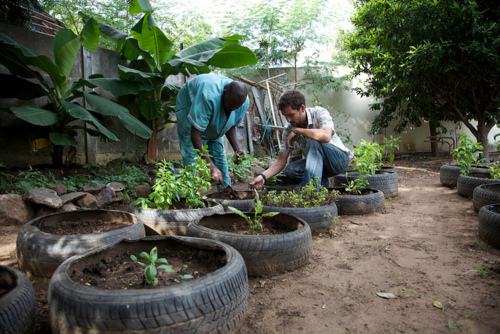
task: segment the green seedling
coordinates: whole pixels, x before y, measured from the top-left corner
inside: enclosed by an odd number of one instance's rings
[[[255,191],[254,208],[254,216],[252,217],[248,216],[239,210],[233,207],[229,206],[228,208],[234,213],[244,218],[249,224],[252,235],[256,232],[262,232],[263,226],[262,228],[261,220],[265,217],[272,217],[280,213],[278,212],[273,212],[262,214],[263,206],[266,200],[265,196],[262,202],[256,189]]]
[[[485,268],[482,268],[478,266],[478,271],[480,274],[481,275],[484,277],[486,277],[489,273],[489,269]]]
[[[165,258],[158,258],[157,248],[155,245],[149,254],[145,252],[140,253],[140,257],[141,257],[149,261],[150,263],[149,265],[139,261],[135,255],[130,256],[134,263],[137,263],[144,267],[145,267],[144,272],[145,278],[148,284],[152,284],[155,287],[158,283],[158,278],[156,277],[157,273],[157,269],[156,264],[159,263],[164,263],[159,265],[158,264],[158,268],[165,270],[165,272],[175,272],[170,266]]]
[[[185,280],[191,279],[195,277],[189,274],[184,274],[186,275],[179,275],[179,276],[181,280],[180,283],[176,278],[175,281],[181,284],[185,282]]]

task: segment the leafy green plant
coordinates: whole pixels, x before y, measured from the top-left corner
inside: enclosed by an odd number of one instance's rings
[[[280,213],[278,212],[273,212],[262,214],[263,206],[265,203],[267,198],[266,197],[261,201],[257,190],[253,190],[255,191],[254,207],[254,213],[253,217],[248,216],[239,210],[231,206],[228,207],[232,212],[244,218],[249,224],[252,235],[256,232],[258,233],[262,232],[263,226],[262,228],[261,220],[265,217],[272,217]]]
[[[497,161],[488,166],[489,171],[492,179],[500,179],[500,162]]]
[[[200,156],[210,156],[207,152],[207,145],[202,147],[202,152],[195,150],[198,154],[196,162],[181,169],[177,173],[171,162],[162,161],[156,164],[158,168],[155,185],[152,188],[152,192],[148,198],[138,198],[134,204],[142,206],[144,208],[153,208],[167,210],[177,202],[181,201],[181,197],[185,197],[186,205],[191,208],[196,208],[203,205],[200,188],[206,193],[211,186],[209,181],[211,178],[210,170],[206,161]]]
[[[156,264],[160,263],[164,263],[157,266],[159,269],[163,269],[166,272],[175,272],[168,263],[167,259],[163,258],[158,258],[157,246],[156,246],[150,251],[149,255],[147,252],[141,252],[139,256],[149,261],[149,264],[144,263],[139,261],[135,255],[129,255],[135,264],[136,263],[144,267],[144,275],[146,280],[148,284],[152,284],[154,286],[158,285],[157,270]]]
[[[364,190],[369,183],[369,182],[366,177],[368,176],[364,175],[360,175],[359,177],[354,180],[349,181],[347,186],[345,186],[345,190],[351,194],[361,194],[362,190]],[[348,175],[346,172],[346,176]]]
[[[268,192],[267,196],[267,203],[269,206],[284,207],[305,208],[322,206],[330,203],[334,201],[336,196],[338,196],[339,192],[334,190],[330,191],[325,187],[319,184],[317,180],[311,180],[308,184],[297,190],[286,190],[278,192],[274,190]]]
[[[484,159],[479,158],[477,154],[478,151],[482,151],[483,147],[481,143],[476,143],[468,138],[467,134],[461,133],[457,148],[453,149],[452,152],[456,159],[456,161],[460,166],[460,172],[464,175],[468,175],[470,171],[472,164],[480,163]]]
[[[84,86],[95,88],[88,81],[81,79],[73,83],[69,82],[70,74],[82,46],[94,52],[99,33],[97,21],[90,19],[78,36],[68,29],[60,29],[55,36],[53,44],[53,61],[49,57],[26,48],[6,35],[0,33],[0,61],[8,70],[11,74],[0,74],[3,88],[0,92],[0,98],[17,98],[26,102],[19,106],[10,107],[9,111],[22,120],[37,126],[46,128],[49,140],[54,144],[52,160],[53,167],[60,168],[63,162],[63,149],[65,145],[77,146],[76,137],[79,131],[109,141],[119,141],[119,138],[106,128],[104,121],[104,116],[116,118],[132,133],[146,139],[150,137],[152,132],[148,127],[131,115],[128,109],[99,95],[83,90]],[[48,104],[42,108],[35,104],[31,99],[44,97],[48,100]],[[79,99],[84,101],[88,108],[82,107],[82,103]],[[83,125],[73,121],[83,121]]]
[[[251,168],[252,164],[250,159],[247,156],[246,158],[242,155],[241,154],[238,158],[238,163],[235,163],[233,159],[234,155],[233,154],[229,154],[227,159],[228,167],[229,172],[233,173],[238,180],[243,180],[249,178],[249,177],[251,173]]]

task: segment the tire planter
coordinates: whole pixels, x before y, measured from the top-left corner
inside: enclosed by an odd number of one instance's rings
[[[490,204],[500,203],[500,183],[496,184],[491,184],[481,185],[475,188],[473,192],[473,206],[476,211],[479,211],[482,206]]]
[[[43,216],[34,219],[24,225],[19,232],[16,242],[17,256],[20,269],[25,272],[35,276],[50,277],[59,265],[67,259],[74,255],[83,253],[89,250],[112,243],[121,239],[137,239],[145,236],[145,230],[143,224],[136,219],[133,215],[127,212],[111,210],[79,210],[75,211],[56,213]],[[128,222],[132,225],[102,233],[94,233],[75,235],[59,235],[43,232],[39,227],[58,225],[64,222],[77,222],[99,220],[110,222]]]
[[[149,208],[147,209],[131,205],[129,211],[137,217],[137,219],[160,235],[176,235],[185,236],[187,225],[193,220],[201,216],[205,216],[224,212],[224,207],[219,203],[217,203],[209,199],[205,199],[204,201],[207,207],[194,209],[168,210],[162,210]]]
[[[336,203],[339,215],[360,215],[372,213],[380,211],[385,208],[385,199],[384,194],[382,191],[374,189],[366,189],[362,191],[362,194],[351,194],[345,191],[345,187],[329,187],[328,190],[336,190],[340,192],[336,199]]]
[[[500,204],[493,204],[481,207],[479,211],[479,219],[478,232],[479,238],[488,244],[496,248],[500,248]]]
[[[52,333],[210,333],[225,333],[236,330],[244,316],[248,303],[248,279],[244,260],[234,248],[217,241],[175,236],[154,236],[132,241],[123,241],[76,256],[64,262],[55,272],[50,282],[48,296]],[[138,254],[142,251],[150,251],[156,245],[159,251],[169,249],[186,247],[225,256],[225,265],[203,277],[186,281],[182,284],[150,289],[111,290],[99,289],[74,282],[68,273],[99,262],[106,256],[112,256],[117,253]]]
[[[500,183],[500,179],[490,179],[490,174],[477,173],[476,174],[471,173],[467,176],[460,174],[457,180],[457,192],[461,195],[465,197],[469,197],[473,196],[474,189],[478,186],[485,184],[491,184]]]
[[[440,166],[440,181],[443,185],[451,187],[456,187],[457,185],[458,176],[460,175],[460,165],[456,164],[451,164],[447,165]],[[478,173],[489,174],[489,171],[487,167],[482,167],[473,165],[477,167],[471,167],[470,173]]]
[[[398,196],[398,173],[396,172],[376,171],[376,174],[367,176],[368,183],[367,188],[372,189],[379,190],[383,192],[385,196],[392,197]],[[349,184],[349,182],[354,181],[359,177],[359,172],[353,172],[345,174],[341,174],[334,176],[334,186],[345,186]]]
[[[21,272],[11,267],[0,265],[0,288],[7,291],[0,296],[0,333],[11,334],[24,334],[33,333],[35,321],[35,297],[33,287],[27,277]]]
[[[334,224],[338,213],[337,205],[333,202],[332,204],[318,207],[303,208],[285,207],[270,206],[264,205],[263,208],[263,213],[270,212],[278,212],[300,218],[308,224],[313,235],[328,231],[330,227]]]
[[[254,201],[255,195],[254,191],[236,191],[241,197],[246,199],[229,199],[221,198],[221,192],[216,192],[205,195],[204,198],[207,198],[213,201],[222,205],[225,212],[232,212],[228,207],[230,206],[238,209],[243,212],[252,211],[254,206]]]
[[[312,237],[309,225],[300,218],[284,214],[280,214],[273,217],[266,217],[262,219],[262,224],[276,224],[283,227],[287,227],[291,232],[272,235],[246,235],[222,231],[204,226],[213,223],[223,226],[236,224],[248,226],[247,222],[241,217],[233,213],[226,213],[205,217],[200,217],[188,225],[187,232],[189,236],[220,241],[233,247],[244,257],[249,276],[269,276],[297,269],[308,263],[312,248]]]

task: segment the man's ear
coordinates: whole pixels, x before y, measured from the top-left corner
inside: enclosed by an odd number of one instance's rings
[[[306,108],[304,104],[302,104],[300,108],[301,113],[302,112],[306,112],[305,111]]]

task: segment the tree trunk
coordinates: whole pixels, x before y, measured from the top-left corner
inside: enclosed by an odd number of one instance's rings
[[[434,122],[430,121],[429,124],[430,136],[431,136],[430,140],[431,140],[430,144],[431,148],[431,156],[434,157],[439,157],[439,153],[437,149],[437,142],[432,142],[432,140],[435,140],[436,134],[437,133],[436,129],[436,125]]]
[[[52,163],[53,167],[57,169],[61,169],[63,165],[63,152],[64,146],[60,145],[54,145],[54,147],[52,157]]]
[[[157,136],[158,130],[154,129],[152,134],[150,138],[148,139],[147,144],[147,152],[146,163],[149,164],[155,163],[153,162],[156,161],[156,152]]]

